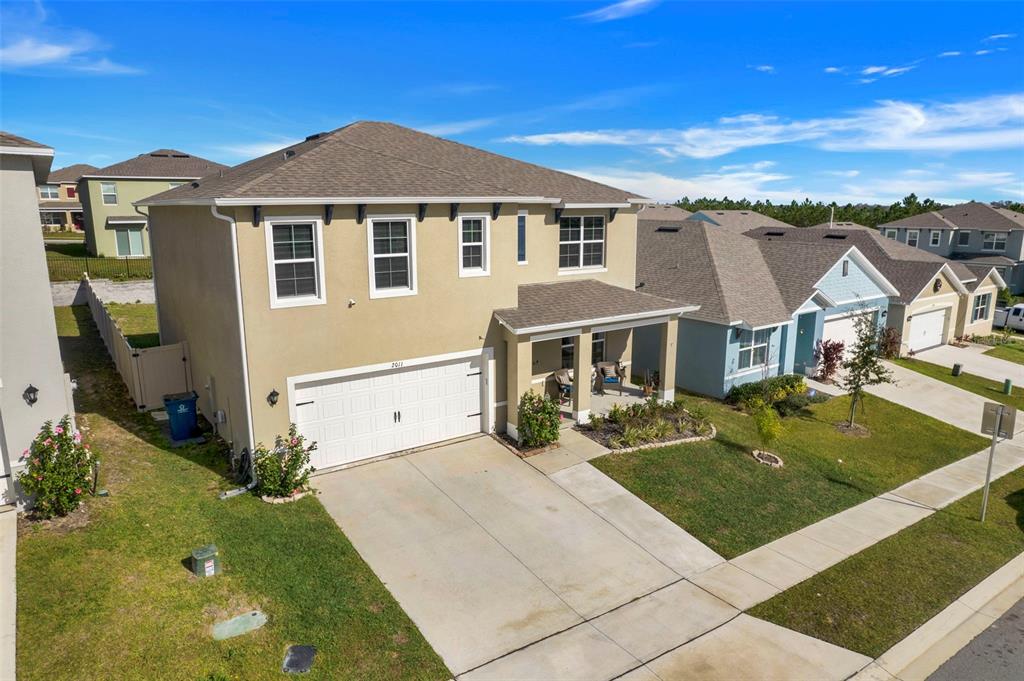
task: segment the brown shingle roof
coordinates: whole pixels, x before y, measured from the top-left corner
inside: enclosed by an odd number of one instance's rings
[[[39,205],[40,211],[46,212],[50,212],[62,210],[81,210],[82,206],[80,202],[67,200],[40,200]]]
[[[460,198],[487,197],[495,198],[538,197],[561,199],[570,203],[626,203],[637,195],[568,174],[502,156],[389,123],[357,122],[330,132],[313,136],[298,144],[241,164],[219,174],[204,178],[196,186],[186,185],[151,197],[144,202],[209,202],[213,199],[250,199],[273,198],[320,199],[416,197]]]
[[[810,227],[813,229],[853,229],[870,230],[874,231],[874,229],[858,223],[847,221],[837,221],[830,224],[829,222],[824,222]]]
[[[48,183],[66,183],[77,182],[82,175],[93,173],[98,170],[96,166],[84,164],[76,164],[52,171],[47,179]]]
[[[919,227],[939,229],[956,229],[998,231],[1008,231],[1024,228],[1024,217],[1006,209],[997,209],[983,203],[973,201],[939,210],[917,215],[883,224],[879,227]]]
[[[13,147],[21,147],[30,148],[47,149],[46,145],[25,138],[6,131],[0,131],[0,146]]]
[[[615,286],[591,279],[577,281],[520,285],[518,289],[518,307],[495,310],[494,315],[502,324],[518,333],[534,328],[563,325],[568,326],[621,317],[634,317],[639,318],[679,312],[686,306],[664,298]]]
[[[788,228],[793,226],[776,219],[751,210],[744,210],[735,209],[731,210],[701,210],[693,214],[694,218],[709,220],[714,225],[740,233],[763,226],[780,227]]]
[[[693,213],[671,204],[654,204],[645,206],[638,213],[638,220],[663,221],[680,221],[685,220],[691,217]]]
[[[179,151],[170,149],[160,149],[84,174],[89,177],[157,178],[164,179],[197,179],[226,168],[224,165]]]

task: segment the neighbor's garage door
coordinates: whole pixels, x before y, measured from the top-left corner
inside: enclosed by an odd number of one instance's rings
[[[913,314],[910,323],[907,342],[910,350],[916,352],[943,344],[950,307],[925,313]]]
[[[323,469],[482,431],[481,357],[448,362],[299,384],[295,387],[296,424],[301,434],[318,444],[310,459],[314,468]]]
[[[873,310],[869,312],[847,315],[825,320],[823,330],[823,339],[840,341],[844,343],[844,354],[848,354],[853,348],[857,341],[856,324],[856,319],[874,314]]]

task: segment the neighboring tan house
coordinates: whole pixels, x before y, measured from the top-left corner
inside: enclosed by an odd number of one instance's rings
[[[887,238],[875,230],[833,228],[781,229],[762,228],[747,233],[749,237],[782,243],[817,244],[830,247],[840,244],[855,245],[900,292],[890,303],[885,325],[900,332],[901,354],[914,353],[948,343],[955,338],[970,334],[987,335],[991,332],[996,294],[1005,284],[991,266],[967,266]]]
[[[38,185],[43,184],[49,175],[54,151],[50,148],[6,132],[0,132],[0,280],[0,505],[19,501],[13,482],[23,466],[22,456],[46,420],[56,421],[66,414],[73,414],[69,380],[62,367],[39,218]]]
[[[931,211],[880,225],[879,230],[887,237],[941,256],[973,265],[994,266],[1013,294],[1024,293],[1024,214],[973,201],[936,211]]]
[[[77,195],[77,183],[82,175],[97,170],[96,167],[86,164],[75,164],[50,173],[45,183],[38,186],[39,197],[40,219],[44,231],[61,231],[82,230],[84,223],[81,203]]]
[[[705,222],[692,221],[687,225],[676,227],[645,224],[638,229],[637,288],[643,291],[700,308],[679,319],[675,384],[688,390],[720,398],[726,395],[733,386],[787,373],[810,374],[816,369],[815,350],[821,340],[840,340],[850,349],[856,340],[855,321],[867,314],[877,323],[886,317],[890,297],[900,293],[854,245],[786,243],[755,239]],[[658,339],[646,329],[635,332],[633,351],[633,372],[656,368],[651,358]]]
[[[78,193],[83,206],[86,247],[90,254],[103,257],[150,257],[149,235],[145,217],[134,209],[133,204],[145,198],[227,168],[218,163],[171,149],[161,149],[84,174],[78,182]]]
[[[751,210],[744,210],[732,209],[730,210],[701,210],[692,214],[691,219],[704,221],[712,225],[726,229],[740,234],[759,227],[794,227],[789,224]]]
[[[634,327],[651,324],[668,340],[661,357],[667,375],[674,376],[676,325],[687,306],[635,291],[636,212],[643,199],[631,193],[386,123],[357,122],[139,202],[149,213],[161,342],[189,341],[200,409],[236,451],[287,433],[290,421],[319,445],[311,463],[320,470],[474,433],[505,432],[517,438],[518,402],[526,392],[552,389],[552,374],[568,364],[574,367],[573,413],[579,422],[589,420],[593,360],[629,360]],[[671,399],[675,389],[669,380],[660,395]]]

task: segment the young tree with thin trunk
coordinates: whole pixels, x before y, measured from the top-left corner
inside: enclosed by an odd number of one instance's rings
[[[855,424],[855,416],[858,403],[862,401],[865,389],[870,386],[895,382],[891,371],[882,364],[880,341],[882,329],[875,321],[872,314],[860,314],[854,321],[857,338],[842,365],[845,373],[838,381],[839,385],[851,398],[848,427],[852,428]]]

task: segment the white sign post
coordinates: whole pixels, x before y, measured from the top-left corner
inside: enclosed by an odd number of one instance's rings
[[[1012,440],[1014,431],[1016,412],[1015,408],[998,403],[985,403],[981,430],[985,434],[991,433],[992,439],[988,461],[984,488],[980,521],[984,522],[987,510],[992,468],[995,450],[999,437]]]

